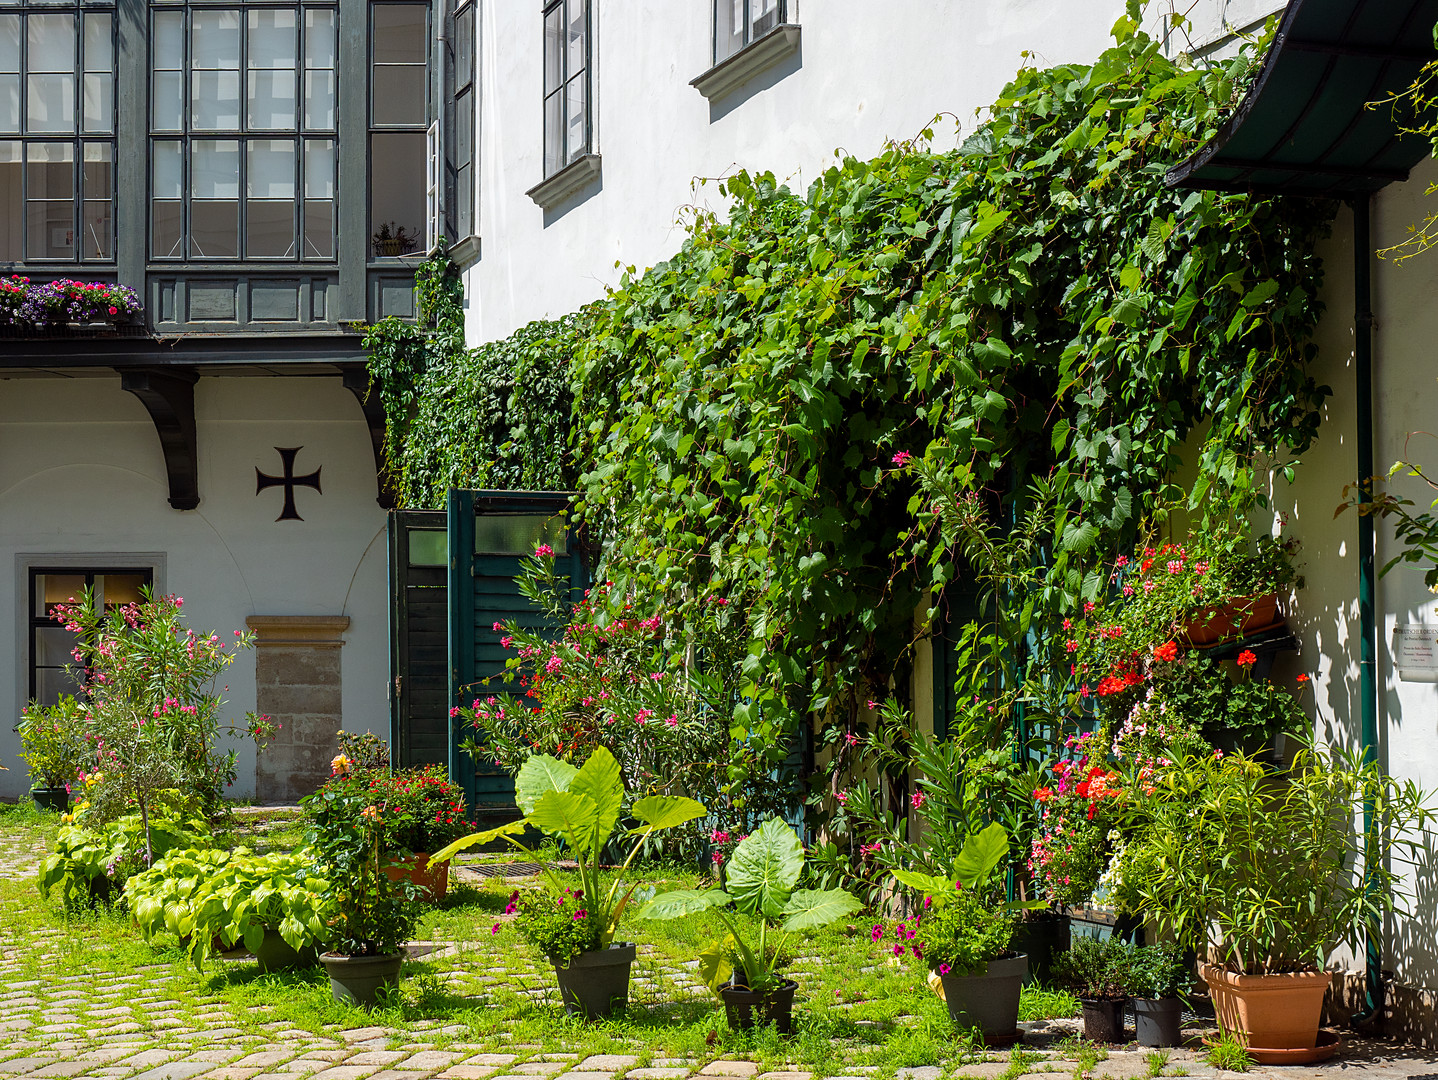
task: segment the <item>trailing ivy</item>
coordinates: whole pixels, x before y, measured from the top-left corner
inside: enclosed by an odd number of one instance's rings
[[[924,144],[892,146],[873,161],[842,159],[799,197],[765,174],[738,174],[723,187],[734,203],[728,219],[698,218],[680,254],[642,275],[631,271],[596,312],[575,372],[585,513],[605,527],[605,574],[616,587],[666,607],[670,620],[717,594],[746,604],[752,637],[735,734],[758,736],[782,755],[797,717],[833,707],[843,719],[871,684],[883,685],[914,635],[910,614],[927,589],[943,590],[966,572],[941,521],[946,508],[975,497],[994,510],[1023,501],[1035,476],[1055,508],[1053,608],[1103,584],[1082,570],[1096,542],[1132,531],[1148,503],[1163,494],[1194,444],[1199,500],[1212,488],[1241,505],[1252,497],[1251,460],[1262,453],[1286,466],[1312,442],[1326,390],[1306,373],[1322,268],[1313,249],[1332,212],[1323,205],[1165,188],[1164,170],[1197,149],[1223,118],[1250,58],[1203,71],[1180,66],[1139,30],[1137,5],[1115,27],[1116,44],[1093,64],[1022,70],[958,152],[932,153]]]
[[[585,321],[583,313],[528,324],[509,338],[470,349],[464,345],[463,279],[444,253],[425,262],[415,276],[419,315],[415,322],[389,317],[367,328],[364,340],[369,372],[378,388],[387,415],[386,460],[403,506],[443,507],[449,487],[549,490],[568,490],[575,480],[571,457],[572,398],[569,382],[569,359]]]

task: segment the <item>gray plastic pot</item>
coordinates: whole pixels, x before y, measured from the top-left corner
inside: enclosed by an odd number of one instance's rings
[[[278,929],[266,927],[260,947],[252,953],[258,962],[259,970],[266,973],[315,967],[317,958],[317,949],[313,946],[307,946],[299,950],[292,948],[284,939]],[[243,945],[242,939],[238,944]]]
[[[631,964],[635,960],[636,946],[632,943],[613,943],[608,948],[582,953],[574,958],[567,967],[555,966],[556,977],[566,1012],[590,1019],[606,1018],[614,1011],[622,1011],[626,1008]]]
[[[1028,958],[1025,953],[1017,956],[989,961],[985,974],[963,976],[941,975],[944,997],[951,1017],[956,1025],[963,1027],[978,1027],[985,1036],[1010,1037],[1017,1033],[1019,1002],[1023,980],[1028,970]]]
[[[400,969],[404,958],[404,952],[371,956],[347,956],[329,952],[320,954],[319,959],[328,973],[332,994],[335,1000],[370,1007],[376,1004],[380,989],[386,987],[396,987],[399,982]]]
[[[1179,998],[1144,999],[1136,997],[1133,1001],[1135,1015],[1136,1037],[1139,1045],[1153,1047],[1176,1047],[1181,1045],[1181,1026],[1182,1004]]]

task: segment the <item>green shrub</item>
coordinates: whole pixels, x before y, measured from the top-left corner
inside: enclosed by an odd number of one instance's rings
[[[41,862],[37,884],[42,895],[48,899],[57,889],[67,908],[86,905],[93,899],[107,898],[124,889],[129,878],[144,868],[146,851],[146,832],[138,814],[130,814],[95,829],[80,824],[63,826],[57,834],[54,851]],[[199,819],[179,821],[151,819],[149,831],[149,843],[157,857],[171,850],[212,846],[213,838],[207,823]]]
[[[1051,967],[1051,979],[1056,987],[1070,992],[1081,999],[1111,999],[1129,997],[1130,969],[1134,954],[1134,948],[1113,937],[1102,939],[1083,937],[1072,942],[1070,949],[1055,958]]]

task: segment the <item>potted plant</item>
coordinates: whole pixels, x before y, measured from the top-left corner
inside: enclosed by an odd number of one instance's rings
[[[1191,981],[1190,971],[1181,950],[1175,942],[1167,941],[1135,948],[1129,959],[1125,989],[1133,1001],[1137,1042],[1144,1047],[1174,1047],[1181,1044],[1181,1018],[1183,1003],[1180,995]]]
[[[83,708],[73,696],[61,695],[56,705],[47,707],[32,702],[24,709],[17,729],[21,740],[21,756],[29,767],[32,780],[32,797],[39,809],[64,812],[69,807],[70,787],[87,761],[93,765],[94,755],[84,739]]]
[[[1289,767],[1281,770],[1240,754],[1187,756],[1154,771],[1146,784],[1130,783],[1129,842],[1117,867],[1123,889],[1166,936],[1199,953],[1199,973],[1210,989],[1222,1029],[1243,1035],[1254,1050],[1315,1048],[1323,1000],[1333,975],[1323,968],[1330,950],[1343,942],[1357,948],[1366,929],[1400,907],[1399,881],[1387,856],[1420,852],[1420,831],[1432,818],[1427,795],[1410,782],[1397,781],[1357,753],[1310,744],[1300,747]],[[1366,835],[1351,819],[1358,805],[1369,809],[1374,836],[1382,836],[1386,850],[1365,859]]]
[[[995,822],[966,838],[946,878],[899,868],[890,871],[896,880],[924,895],[922,911],[895,924],[893,953],[926,965],[939,987],[955,1025],[976,1026],[989,1040],[1006,1040],[1016,1037],[1022,983],[1028,971],[1028,956],[1013,949],[1019,911],[1044,908],[1045,901],[1005,902],[998,896],[996,869],[1007,862],[1010,838],[1004,827]],[[875,940],[882,940],[882,927],[875,926]]]
[[[86,823],[89,818],[80,802],[70,824],[63,824],[57,833],[53,851],[40,864],[37,885],[42,896],[48,899],[57,890],[67,910],[99,902],[108,902],[125,889],[128,880],[146,867],[147,831],[137,813],[91,828]],[[148,842],[157,856],[176,849],[202,847],[214,843],[207,822],[193,818],[182,819],[156,818],[149,822]]]
[[[770,818],[737,845],[725,871],[725,889],[673,890],[655,897],[638,912],[636,918],[662,920],[690,917],[704,911],[714,911],[727,933],[706,945],[700,953],[700,975],[724,1003],[730,1027],[741,1030],[773,1022],[781,1034],[792,1033],[792,1006],[797,983],[778,974],[776,962],[783,952],[784,938],[771,940],[771,933],[777,930],[783,935],[823,927],[859,909],[859,901],[842,889],[796,889],[804,864],[804,849],[796,832],[779,818]],[[746,928],[745,922],[757,923],[757,932]]]
[[[181,939],[197,969],[212,954],[242,946],[255,957],[262,972],[315,966],[318,946],[326,940],[328,882],[313,875],[314,854],[305,850],[260,856],[242,847],[233,851],[210,848],[173,851],[127,883],[126,897],[134,918],[147,942],[165,931]]]
[[[1097,1042],[1111,1043],[1124,1041],[1124,1007],[1128,999],[1129,966],[1133,955],[1132,948],[1113,937],[1102,939],[1087,937],[1071,944],[1070,950],[1055,962],[1052,973],[1054,987],[1072,992],[1081,1003],[1085,1037]]]
[[[516,801],[526,815],[524,819],[463,837],[431,855],[431,862],[444,863],[462,850],[503,837],[541,863],[543,859],[515,837],[530,827],[563,841],[578,867],[579,889],[571,890],[549,865],[544,873],[549,895],[526,902],[518,921],[519,930],[553,963],[566,1012],[588,1018],[603,1017],[627,1005],[629,973],[636,952],[634,944],[613,941],[620,918],[634,892],[635,884],[625,885],[625,872],[652,834],[705,816],[705,806],[687,797],[651,795],[635,800],[629,812],[641,824],[627,831],[635,843],[606,889],[601,878],[600,857],[620,821],[625,792],[618,763],[608,750],[598,746],[580,768],[546,755],[532,755],[520,768],[516,783]]]
[[[378,257],[391,257],[407,254],[415,250],[418,245],[417,237],[407,231],[406,227],[392,222],[384,222],[372,236],[373,254]]]
[[[328,793],[332,811],[322,827],[312,826],[308,838],[316,853],[320,876],[329,884],[318,896],[326,914],[323,935],[332,947],[318,956],[328,974],[334,1000],[368,1007],[375,1004],[383,990],[397,987],[404,955],[402,947],[418,922],[420,889],[408,880],[393,880],[384,872],[387,862],[382,853],[381,808],[368,801],[362,793]],[[301,801],[307,810],[321,797],[319,792]]]

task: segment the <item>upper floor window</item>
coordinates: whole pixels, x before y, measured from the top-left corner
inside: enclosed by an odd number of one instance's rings
[[[714,60],[716,64],[740,51],[746,46],[787,21],[786,0],[715,0]]]
[[[551,0],[544,9],[544,176],[551,176],[591,150],[590,37],[590,19],[589,0]]]
[[[453,217],[456,234],[460,239],[476,234],[475,211],[474,151],[476,118],[475,101],[475,23],[476,3],[466,1],[455,14],[454,56],[453,69],[454,128],[451,160],[454,171],[454,198]]]
[[[113,4],[35,3],[0,0],[0,261],[114,261],[113,212],[115,21]]]
[[[425,238],[427,226],[427,195],[434,190],[430,127],[430,4],[384,0],[370,4],[370,217],[372,257],[399,256],[417,251]]]
[[[337,52],[337,11],[333,5],[273,7],[212,7],[157,0],[150,13],[151,255],[157,259],[334,259],[335,251]]]

